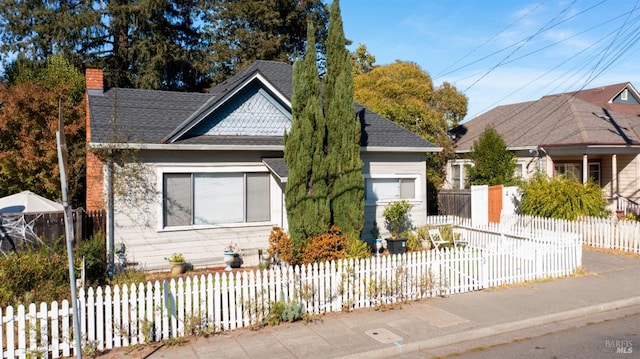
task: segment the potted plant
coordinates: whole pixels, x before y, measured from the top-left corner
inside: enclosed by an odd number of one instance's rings
[[[226,246],[225,246],[223,251],[224,259],[226,266],[225,270],[227,271],[231,271],[232,269],[232,265],[235,261],[236,252],[237,250],[237,246],[235,243],[231,242]]]
[[[169,257],[164,258],[169,262],[171,275],[179,275],[183,273],[184,273],[184,271],[186,260],[183,254],[181,253],[174,253]]]
[[[385,226],[389,231],[392,237],[387,242],[387,247],[391,254],[400,254],[406,252],[406,238],[400,238],[404,233],[411,228],[410,211],[412,206],[407,200],[403,200],[392,202],[384,209],[383,216],[385,219]]]

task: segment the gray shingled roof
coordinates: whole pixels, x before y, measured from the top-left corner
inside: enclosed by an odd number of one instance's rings
[[[456,150],[460,152],[469,150],[487,127],[493,126],[505,141],[509,148],[536,146],[609,145],[639,145],[638,129],[640,131],[640,119],[616,113],[568,95],[545,96],[537,101],[500,106],[461,125],[453,131],[459,137]]]
[[[191,93],[113,88],[100,95],[89,95],[89,99],[91,119],[91,142],[103,143],[118,142],[151,143],[158,143],[201,106],[212,95],[200,93]]]
[[[257,61],[235,76],[213,88],[209,93],[186,93],[113,88],[106,91],[103,95],[89,94],[89,100],[91,116],[91,142],[105,143],[122,141],[151,144],[160,143],[170,135],[177,133],[180,127],[190,125],[188,118],[198,118],[198,113],[206,102],[208,108],[227,93],[235,89],[258,72],[263,76],[286,98],[290,100],[292,93],[292,68],[289,64],[271,61]],[[437,149],[436,146],[402,127],[356,103],[355,112],[360,117],[362,125],[361,145],[365,147],[381,147],[394,148],[398,151],[411,148]],[[284,145],[282,136],[267,137],[249,136],[199,136],[188,138],[180,138],[172,143],[183,144],[245,146]],[[117,124],[113,125],[111,120],[115,108]],[[114,129],[118,129],[118,133],[114,135]]]

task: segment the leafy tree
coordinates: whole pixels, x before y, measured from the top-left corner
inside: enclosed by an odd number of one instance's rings
[[[363,74],[368,74],[375,66],[375,56],[368,52],[365,44],[359,44],[355,51],[351,54],[352,76]]]
[[[353,238],[358,238],[364,224],[364,178],[362,174],[362,161],[360,155],[360,146],[361,124],[354,112],[353,83],[351,72],[351,56],[347,50],[338,0],[334,0],[331,7],[327,45],[327,72],[324,77],[323,92],[323,104],[325,116],[327,123],[327,160],[329,164],[329,184],[331,200],[332,223]]]
[[[518,209],[521,213],[527,215],[570,220],[575,220],[582,216],[608,217],[610,214],[606,208],[608,203],[605,199],[599,186],[592,181],[583,184],[571,178],[561,177],[548,178],[546,175],[539,173],[526,183],[521,184],[520,189],[522,196]]]
[[[61,197],[56,142],[56,132],[58,128],[58,109],[60,103],[65,126],[65,134],[68,147],[69,196],[72,204],[76,206],[84,202],[84,177],[85,131],[83,94],[84,90],[84,77],[67,61],[60,54],[50,58],[43,67],[22,65],[29,73],[24,76],[17,71],[13,72],[13,81],[0,89],[0,177],[0,197],[28,189],[49,198],[56,199]]]
[[[428,181],[435,187],[440,187],[444,181],[446,164],[449,159],[454,158],[453,143],[447,131],[457,126],[466,115],[468,98],[456,90],[451,84],[445,83],[438,88],[434,88],[431,77],[416,64],[411,62],[397,61],[388,65],[372,67],[369,72],[360,73],[354,77],[355,100],[383,116],[443,148],[442,152],[428,155]],[[357,50],[355,56],[359,56]]]
[[[246,0],[223,0],[208,3],[204,36],[208,43],[208,51],[213,69],[214,82],[218,83],[231,76],[258,59],[290,62],[304,54],[307,22],[311,20],[316,30],[315,36],[322,44],[326,37],[326,26],[329,15],[325,4],[320,0],[301,1],[293,0],[264,1]]]
[[[315,40],[313,25],[309,23],[307,50],[304,59],[295,62],[293,70],[292,125],[290,132],[285,134],[285,147],[284,156],[289,169],[285,192],[289,232],[294,241],[294,251],[298,251],[305,246],[308,238],[324,232],[330,227],[330,212],[327,179],[328,165],[325,160],[324,144],[326,143],[326,126],[320,103],[318,72],[316,62]]]
[[[469,167],[469,180],[472,185],[512,185],[517,183],[514,175],[515,167],[515,155],[506,149],[506,144],[502,138],[493,127],[488,127],[473,144],[469,157],[474,162],[474,166]]]

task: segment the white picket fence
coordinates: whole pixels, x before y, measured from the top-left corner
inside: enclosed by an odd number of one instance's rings
[[[585,217],[575,221],[564,220],[527,216],[509,216],[501,218],[501,223],[490,223],[484,226],[474,226],[476,230],[484,229],[495,232],[515,234],[527,237],[533,235],[537,237],[548,235],[552,237],[569,234],[578,234],[585,245],[600,248],[612,249],[640,254],[640,221],[628,221],[610,218]],[[470,219],[451,216],[428,216],[427,223],[431,225],[439,225],[446,224],[464,227],[472,227]]]
[[[168,281],[80,290],[79,301],[82,341],[101,350],[184,336],[202,330],[219,331],[251,326],[266,316],[272,303],[279,301],[301,303],[309,314],[344,311],[436,296],[473,291],[509,283],[569,275],[582,264],[581,240],[578,235],[567,233],[516,235],[492,230],[466,227],[468,245],[461,249],[434,250],[356,260],[341,260],[302,266],[200,276]],[[0,310],[0,358],[26,358],[30,356],[60,357],[74,355],[72,315],[68,301],[63,301],[61,310],[57,303],[22,306]],[[450,222],[451,218],[439,217],[436,222],[442,224]]]
[[[604,218],[588,217],[582,218],[576,221],[560,220],[545,218],[525,216],[515,216],[513,217],[503,218],[499,227],[493,227],[501,231],[517,231],[520,233],[540,233],[544,232],[567,233],[574,233],[580,235],[585,245],[600,248],[613,249],[627,252],[640,253],[640,222],[636,221],[627,221],[614,218]]]

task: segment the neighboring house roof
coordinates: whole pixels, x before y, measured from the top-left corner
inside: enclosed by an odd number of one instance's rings
[[[505,141],[508,148],[513,150],[531,148],[542,146],[582,146],[586,145],[617,146],[640,145],[640,117],[621,114],[581,99],[575,93],[546,96],[539,100],[497,107],[461,125],[451,132],[458,137],[456,152],[469,152],[475,142],[488,126],[493,126]],[[591,98],[595,95],[591,93],[580,97]]]
[[[640,115],[640,95],[630,82],[610,85],[553,95],[545,96],[550,97],[561,95],[566,95],[573,96],[584,101],[621,114],[628,115]]]
[[[275,150],[283,150],[283,134],[291,125],[292,68],[289,64],[271,61],[256,61],[238,74],[213,88],[209,93],[184,93],[113,88],[101,93],[89,92],[91,143],[128,142],[155,148],[175,148],[179,146],[206,148],[249,149],[260,147]],[[404,128],[358,104],[354,104],[354,109],[361,121],[362,130],[361,145],[364,149],[397,152],[409,151],[433,152],[441,149]]]

